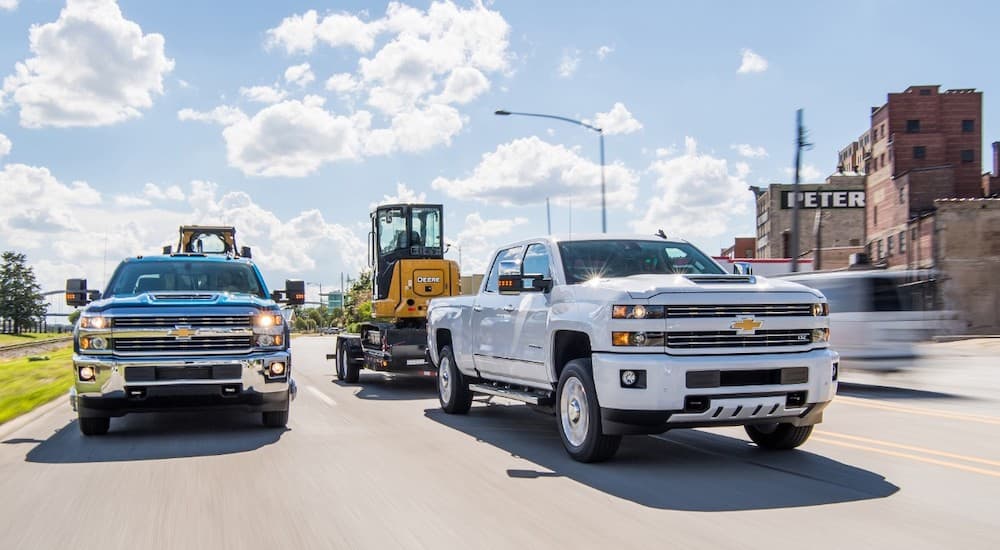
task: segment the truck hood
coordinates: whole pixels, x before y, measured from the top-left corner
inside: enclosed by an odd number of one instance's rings
[[[822,296],[819,292],[794,282],[755,276],[725,275],[635,275],[621,278],[595,279],[582,284],[586,287],[627,293],[632,299],[650,299],[662,294],[678,293],[735,292],[806,292],[818,298]]]
[[[153,292],[129,296],[114,296],[102,299],[89,304],[86,310],[89,314],[122,309],[134,312],[149,310],[156,308],[184,308],[188,311],[192,308],[214,310],[237,308],[244,309],[251,308],[255,310],[266,309],[277,309],[276,303],[271,300],[247,294],[231,294],[223,292]]]

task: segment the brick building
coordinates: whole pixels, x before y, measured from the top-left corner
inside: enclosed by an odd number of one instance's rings
[[[721,251],[720,256],[731,259],[750,259],[756,257],[756,239],[753,237],[735,237],[733,245]]]
[[[935,209],[934,200],[940,198],[974,198],[983,196],[982,155],[982,93],[969,88],[942,91],[936,86],[911,86],[901,93],[889,93],[886,104],[872,109],[869,128],[860,138],[871,142],[868,151],[859,140],[841,150],[837,160],[840,168],[860,168],[866,175],[865,243],[871,261],[889,266],[933,267],[933,224],[930,219]]]
[[[984,197],[1000,197],[1000,142],[992,142],[993,164],[992,173],[984,173],[982,177],[982,188]]]
[[[801,258],[811,258],[824,269],[846,268],[849,254],[863,251],[866,201],[865,179],[863,175],[835,174],[826,179],[826,183],[801,184],[799,200],[799,249]],[[756,197],[757,259],[789,258],[791,246],[791,228],[793,216],[793,202],[792,184],[771,184],[767,188],[751,187]],[[817,229],[819,229],[821,254],[817,254]]]

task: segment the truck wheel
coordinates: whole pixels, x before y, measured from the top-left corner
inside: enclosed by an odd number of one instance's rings
[[[347,344],[338,340],[337,361],[337,374],[339,379],[348,383],[357,383],[359,379],[360,369],[358,366],[352,364],[351,358],[349,356]]]
[[[591,372],[591,359],[576,359],[568,363],[561,373],[557,391],[556,402],[560,436],[567,452],[574,459],[581,462],[600,462],[610,458],[617,452],[623,436],[603,434],[600,407],[595,386]]]
[[[109,431],[110,425],[110,417],[79,417],[78,419],[79,429],[83,435],[88,436],[104,435]]]
[[[442,409],[448,414],[466,414],[470,410],[472,401],[472,393],[469,388],[468,382],[458,369],[454,359],[453,352],[449,346],[444,346],[440,353],[438,372],[438,379],[439,399]]]
[[[752,441],[762,448],[772,450],[786,450],[795,448],[803,444],[809,437],[813,429],[813,425],[797,427],[788,423],[748,425],[744,429]]]
[[[262,419],[264,426],[271,428],[284,428],[287,426],[289,415],[289,410],[280,411],[267,411],[262,413]]]

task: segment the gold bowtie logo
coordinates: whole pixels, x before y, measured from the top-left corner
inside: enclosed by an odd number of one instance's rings
[[[753,317],[745,317],[733,322],[730,326],[730,328],[738,330],[742,332],[749,332],[751,333],[760,328],[764,324],[760,321],[756,321]]]
[[[178,326],[173,329],[168,331],[168,334],[177,338],[190,338],[194,335],[196,331],[189,327],[182,327]]]

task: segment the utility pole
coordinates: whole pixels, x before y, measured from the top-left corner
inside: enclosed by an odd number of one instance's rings
[[[793,214],[789,252],[791,259],[791,272],[798,272],[799,254],[800,222],[799,216],[801,155],[802,151],[811,147],[811,144],[806,141],[806,131],[803,125],[803,110],[799,108],[796,112],[796,141],[795,164],[792,195],[793,201],[792,215]]]
[[[547,225],[547,235],[551,235],[552,232],[551,227],[551,221],[550,202],[550,198],[546,196],[546,203]]]

